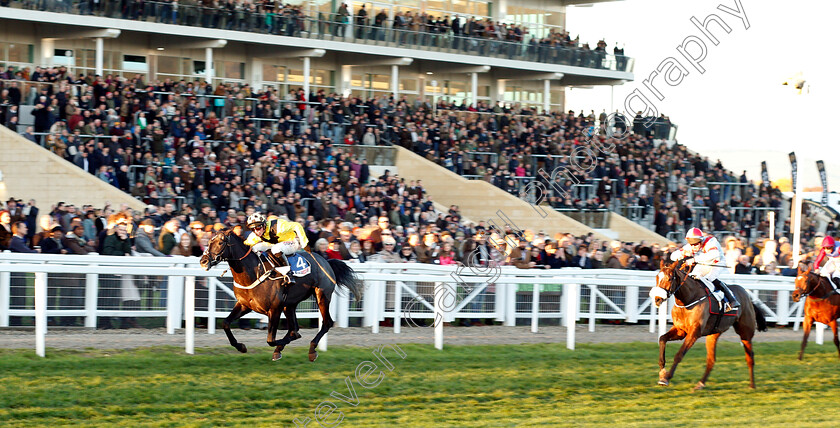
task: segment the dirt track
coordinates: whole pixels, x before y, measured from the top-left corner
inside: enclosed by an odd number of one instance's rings
[[[45,342],[48,348],[65,349],[128,349],[163,345],[184,346],[185,342],[184,330],[179,330],[173,335],[167,335],[164,329],[100,330],[50,328]],[[481,327],[448,327],[444,328],[445,344],[450,345],[509,345],[525,343],[564,343],[566,339],[566,329],[562,327],[541,327],[539,333],[530,333],[530,327],[514,327],[485,326]],[[411,343],[432,344],[434,340],[433,328],[403,327],[401,334],[393,334],[393,327],[380,327],[380,334],[372,334],[369,328],[334,328],[328,335],[328,345],[372,346],[391,343]],[[629,326],[597,325],[595,333],[589,333],[587,325],[578,325],[576,331],[576,343],[654,342],[657,338],[656,333],[650,333],[647,326]],[[34,348],[34,329],[0,329],[0,348],[17,349]],[[802,339],[802,331],[794,331],[790,328],[772,328],[768,332],[757,333],[756,342],[785,341],[797,341]],[[208,335],[205,329],[196,329],[195,347],[222,347],[229,346],[223,331],[218,329],[216,335]],[[233,331],[238,340],[250,347],[265,346],[266,332],[261,330],[237,330]],[[301,329],[302,338],[290,346],[294,347],[303,346],[316,334],[316,329]],[[720,338],[725,341],[738,342],[737,336],[730,330]],[[831,343],[831,331],[826,329],[826,343]],[[815,335],[812,331],[812,342]]]

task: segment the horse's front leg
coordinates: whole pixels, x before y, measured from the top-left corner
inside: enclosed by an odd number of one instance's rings
[[[241,303],[237,302],[229,315],[223,322],[223,328],[228,339],[231,345],[241,352],[246,354],[247,349],[244,344],[237,342],[230,328],[230,324],[245,315],[251,312],[251,308],[244,307]]]
[[[805,349],[807,345],[810,332],[813,321],[813,318],[806,312],[802,325],[803,329],[803,337],[800,352],[798,358],[801,361],[803,357]]]
[[[693,346],[700,336],[698,331],[693,331],[688,333],[682,345],[676,354],[670,370],[666,375],[666,381],[669,381],[673,376],[675,372],[677,366],[681,361],[684,357],[688,350]]]
[[[834,338],[834,342],[836,347],[838,350],[838,354],[840,354],[840,338],[838,338],[838,324],[837,320],[832,320],[829,324],[832,330]]]
[[[668,386],[668,379],[666,378],[665,363],[666,365],[665,356],[666,343],[669,341],[682,339],[685,335],[683,332],[675,327],[672,327],[671,329],[659,338],[660,350],[659,366],[660,370],[659,375],[659,385]]]

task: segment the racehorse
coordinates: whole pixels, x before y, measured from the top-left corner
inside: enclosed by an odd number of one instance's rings
[[[838,325],[837,320],[840,316],[840,296],[829,283],[829,279],[809,270],[803,270],[800,266],[795,282],[795,289],[792,295],[793,302],[798,302],[803,296],[807,296],[804,308],[804,317],[803,326],[804,334],[798,359],[802,360],[805,349],[813,322],[819,322],[830,326],[834,335],[834,342],[840,355],[840,339],[838,339]]]
[[[231,312],[223,323],[223,328],[231,345],[244,354],[247,350],[246,346],[235,339],[229,326],[232,322],[253,311],[269,316],[267,344],[276,347],[272,359],[276,361],[283,357],[281,352],[288,343],[300,337],[295,311],[298,304],[311,296],[315,296],[323,321],[322,326],[310,344],[309,360],[314,362],[317,357],[316,347],[323,336],[334,324],[329,312],[329,308],[331,297],[337,285],[353,293],[357,301],[361,299],[361,291],[354,271],[342,261],[336,260],[325,261],[320,255],[303,252],[298,254],[310,263],[309,273],[297,278],[292,286],[285,286],[285,279],[267,279],[258,283],[261,274],[274,267],[264,265],[259,256],[251,250],[241,237],[229,230],[222,230],[213,236],[200,260],[200,265],[207,270],[223,261],[227,261],[235,282],[234,293],[237,301]],[[276,333],[279,326],[281,312],[287,316],[288,334],[280,340],[276,340]]]
[[[745,350],[750,379],[750,388],[755,388],[754,377],[754,355],[751,342],[756,330],[767,331],[764,313],[753,304],[743,304],[732,313],[724,314],[706,286],[700,281],[691,277],[680,268],[682,260],[669,265],[663,260],[660,265],[661,270],[656,279],[656,285],[651,291],[651,295],[657,307],[671,296],[675,297],[676,303],[672,311],[673,327],[659,338],[660,349],[658,385],[667,386],[681,360],[700,337],[705,336],[707,349],[706,370],[694,390],[703,389],[715,362],[716,346],[719,336],[732,326],[740,337]],[[685,339],[675,357],[670,372],[665,370],[665,350],[667,341]],[[740,302],[751,302],[751,297],[743,287],[736,285],[728,285]],[[717,314],[713,314],[713,309],[718,309]]]

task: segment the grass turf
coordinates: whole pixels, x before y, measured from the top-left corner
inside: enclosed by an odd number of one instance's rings
[[[82,425],[111,426],[294,426],[293,418],[312,418],[309,427],[319,427],[314,412],[319,403],[328,399],[339,408],[325,419],[324,426],[335,426],[341,416],[340,426],[452,426],[475,427],[522,426],[711,426],[731,425],[764,426],[837,426],[836,386],[840,380],[837,352],[830,343],[820,347],[811,344],[804,361],[796,361],[797,342],[755,344],[757,391],[748,390],[744,354],[739,344],[719,343],[717,364],[705,391],[690,392],[704,370],[705,346],[696,346],[681,364],[670,387],[657,387],[657,345],[649,343],[579,345],[576,351],[567,351],[562,344],[448,347],[441,352],[424,345],[401,345],[407,357],[403,360],[386,348],[383,354],[394,366],[393,372],[383,368],[385,376],[376,387],[364,388],[354,378],[358,366],[365,361],[379,362],[368,348],[334,347],[309,364],[304,346],[295,343],[279,362],[270,362],[271,349],[266,346],[241,355],[231,348],[198,349],[195,356],[186,356],[180,348],[163,347],[124,351],[48,351],[48,358],[37,358],[31,350],[0,350],[0,426]],[[356,407],[331,396],[331,391],[347,396],[351,394],[344,380],[348,376],[359,399]],[[668,346],[669,362],[679,346],[673,343]],[[374,371],[368,381],[375,379],[379,371]]]

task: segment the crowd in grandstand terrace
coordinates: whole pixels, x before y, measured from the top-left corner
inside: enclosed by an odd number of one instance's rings
[[[430,263],[444,265],[461,263],[473,266],[515,266],[522,269],[555,269],[559,268],[657,270],[660,261],[678,247],[674,243],[667,245],[600,240],[590,233],[582,236],[559,232],[551,235],[543,231],[498,229],[483,222],[475,223],[462,220],[457,206],[452,205],[446,213],[397,225],[400,216],[392,210],[391,215],[372,216],[364,225],[337,217],[328,217],[318,221],[300,218],[312,250],[329,259],[337,259],[355,263],[375,262],[396,263]],[[0,250],[25,253],[171,256],[201,256],[207,247],[213,232],[230,227],[243,238],[247,237],[246,217],[256,211],[254,206],[249,206],[246,211],[233,213],[223,221],[205,212],[196,213],[188,206],[178,212],[168,203],[161,212],[151,204],[141,213],[126,206],[102,208],[59,203],[46,213],[40,211],[34,200],[26,201],[11,198],[0,208]],[[731,235],[722,238],[726,263],[731,272],[746,274],[792,274],[792,248],[787,238],[757,240],[751,244]],[[837,234],[832,223],[826,235]],[[818,245],[823,235],[818,233],[814,241]]]
[[[576,236],[570,234],[496,229],[482,222],[476,224],[462,220],[455,205],[446,212],[423,221],[423,217],[395,226],[393,222],[403,220],[392,210],[389,215],[373,216],[366,225],[328,216],[320,221],[297,219],[304,223],[312,251],[328,259],[344,260],[350,263],[431,263],[443,265],[464,264],[477,267],[514,266],[521,269],[604,268],[654,271],[676,246],[599,240],[591,234]],[[223,221],[204,211],[196,213],[187,205],[179,212],[167,203],[161,212],[150,204],[143,213],[130,209],[127,205],[98,207],[60,203],[45,212],[40,211],[35,201],[11,198],[0,206],[0,250],[27,253],[127,256],[199,256],[204,252],[214,231],[229,227],[244,238],[247,234],[246,217],[258,207],[248,206],[245,212],[234,212]],[[165,278],[125,275],[100,275],[98,308],[123,310],[160,309],[166,306],[168,284]],[[730,271],[737,274],[795,275],[796,270],[791,267],[791,246],[787,239],[755,241],[751,246],[733,235],[724,239],[724,254]],[[85,275],[66,275],[52,278],[48,304],[64,308],[81,306],[84,301]],[[25,279],[15,275],[11,280],[10,304],[15,308],[25,307]],[[98,328],[123,328],[138,327],[137,319],[124,316],[120,318],[98,317]],[[49,322],[64,325],[81,325],[78,317],[59,317]],[[27,321],[19,317],[10,317],[11,325],[22,325]],[[198,297],[206,299],[207,285],[202,282]],[[240,328],[250,328],[250,321],[240,321]],[[814,248],[818,248],[822,239],[819,235],[814,241]],[[828,232],[836,233],[832,225]]]
[[[301,32],[327,34],[336,37],[352,36],[358,39],[381,40],[408,45],[434,46],[485,55],[525,56],[530,60],[544,62],[557,62],[585,67],[604,68],[607,49],[606,41],[600,40],[593,47],[564,31],[553,28],[542,37],[531,35],[527,26],[468,16],[406,11],[396,11],[392,18],[386,9],[375,10],[363,4],[354,12],[342,1],[332,13],[322,13],[308,17],[302,5],[269,0],[261,1],[221,0],[167,0],[157,1],[135,0],[81,0],[76,5],[70,0],[23,0],[14,2],[25,8],[69,12],[125,19],[282,35],[292,37],[301,36]],[[612,53],[617,55],[615,67],[619,70],[626,70],[627,60],[624,56],[624,49],[615,45]],[[9,0],[2,0],[0,6],[13,5]]]
[[[404,146],[459,174],[482,178],[511,193],[518,193],[524,183],[536,179],[546,185],[548,203],[559,209],[590,209],[641,206],[641,215],[650,214],[657,233],[674,238],[690,224],[751,239],[766,235],[769,226],[760,209],[779,208],[782,202],[779,190],[754,186],[744,174],[737,175],[680,145],[667,142],[671,127],[668,117],[648,118],[640,116],[614,121],[617,133],[628,136],[620,140],[597,136],[616,147],[611,153],[599,153],[596,166],[549,183],[546,176],[569,165],[564,157],[607,121],[606,112],[554,112],[542,115],[528,107],[439,101],[435,106],[423,98],[346,98],[320,90],[304,95],[302,89],[256,91],[247,84],[225,83],[214,86],[201,81],[145,81],[143,77],[72,75],[65,67],[24,69],[7,68],[0,75],[0,123],[15,129],[21,121],[20,105],[34,106],[24,135],[152,206],[178,200],[190,204],[199,212],[205,204],[221,218],[260,202],[265,210],[267,197],[282,204],[301,205],[317,221],[327,214],[378,216],[381,189],[393,183],[370,180],[367,165],[339,145],[396,145]],[[421,208],[417,202],[404,199],[394,203],[409,214]],[[588,189],[575,186],[576,182],[589,183]],[[700,188],[706,191],[690,193],[689,188]]]

